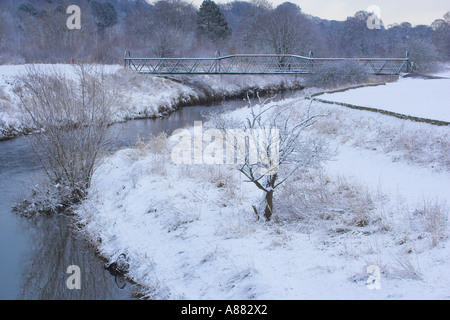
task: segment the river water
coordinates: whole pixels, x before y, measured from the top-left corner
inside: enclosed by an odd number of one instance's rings
[[[35,158],[26,138],[17,138],[9,141],[0,142],[0,300],[23,299],[90,299],[131,299],[134,292],[139,291],[138,287],[115,277],[104,269],[104,262],[95,254],[95,250],[68,228],[72,218],[61,215],[47,218],[25,219],[10,210],[13,204],[26,196],[31,186],[39,182],[44,173]],[[173,130],[189,125],[193,125],[194,121],[204,120],[204,111],[221,109],[228,107],[244,106],[245,102],[237,100],[208,106],[195,106],[183,108],[165,118],[155,119],[136,120],[114,125],[112,129],[117,137],[113,149],[118,149],[134,144],[139,136],[143,141],[152,133],[166,132],[170,135]],[[81,290],[69,290],[66,284],[69,275],[66,269],[71,265],[78,265],[81,270]]]

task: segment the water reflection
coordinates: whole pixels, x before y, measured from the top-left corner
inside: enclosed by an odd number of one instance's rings
[[[38,165],[31,156],[31,151],[28,145],[24,139],[14,139],[16,140],[0,142],[0,299],[14,299],[19,295],[22,276],[21,272],[22,268],[21,257],[27,254],[30,243],[30,235],[36,230],[28,229],[26,222],[11,211],[11,207],[15,201],[25,196],[25,191],[37,177]]]
[[[147,139],[150,133],[156,134],[162,132],[166,132],[169,136],[174,130],[188,126],[193,126],[195,121],[206,121],[206,117],[204,115],[205,111],[212,111],[228,109],[232,110],[240,107],[244,107],[247,103],[242,100],[236,100],[223,103],[218,103],[207,106],[195,106],[183,108],[166,117],[155,119],[144,119],[131,121],[114,125],[111,129],[115,138],[114,149],[125,147],[134,144],[139,136],[143,140]]]
[[[73,232],[68,232],[67,227],[73,222],[70,217],[60,216],[36,219],[30,222],[30,227],[41,232],[32,236],[32,246],[28,258],[33,262],[27,264],[24,271],[22,289],[19,299],[36,299],[40,300],[59,299],[69,300],[122,299],[129,299],[133,290],[139,290],[139,288],[127,283],[121,278],[119,282],[104,269],[102,261],[93,254],[94,248],[90,247],[84,240],[75,236]],[[66,273],[67,268],[72,265],[81,267],[81,289],[69,289],[66,284],[67,280],[71,274]]]

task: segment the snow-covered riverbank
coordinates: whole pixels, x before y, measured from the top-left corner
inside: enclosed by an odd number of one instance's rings
[[[449,207],[450,174],[448,149],[450,144],[449,128],[403,120],[383,115],[315,102],[311,106],[313,111],[324,115],[309,132],[327,140],[331,148],[337,150],[336,156],[321,170],[302,172],[288,181],[275,197],[275,219],[268,223],[256,219],[251,205],[258,203],[263,194],[251,184],[246,182],[236,169],[221,165],[175,165],[170,157],[171,142],[159,137],[137,147],[120,151],[108,158],[95,174],[89,197],[78,210],[83,233],[96,245],[103,256],[112,262],[124,253],[130,265],[129,276],[149,289],[148,297],[156,299],[182,298],[187,299],[450,299]],[[380,290],[369,290],[366,282],[372,275],[370,265],[380,269]],[[298,111],[309,107],[310,102],[299,98],[279,102]],[[233,112],[234,116],[241,117],[249,111],[242,108]]]
[[[100,68],[109,76],[114,87],[117,98],[117,107],[115,120],[119,122],[130,119],[159,117],[172,112],[178,108],[184,106],[243,96],[250,90],[255,91],[272,91],[277,92],[281,90],[300,89],[300,84],[292,77],[266,77],[248,76],[244,77],[230,76],[198,76],[194,78],[180,77],[170,79],[166,78],[137,74],[125,69],[119,65],[105,65]],[[33,129],[28,121],[24,119],[19,110],[19,102],[20,86],[17,77],[26,74],[27,70],[31,65],[1,65],[0,70],[0,140],[28,132]],[[55,69],[59,70],[71,78],[75,76],[74,69],[72,65],[53,65],[37,64],[32,66],[44,72],[50,72]]]

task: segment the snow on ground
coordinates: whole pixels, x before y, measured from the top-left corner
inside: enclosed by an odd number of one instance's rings
[[[130,264],[129,276],[148,288],[147,297],[158,299],[182,298],[189,299],[450,299],[450,256],[448,234],[448,220],[450,180],[450,128],[402,120],[384,115],[315,102],[310,107],[321,116],[310,133],[325,138],[336,153],[334,159],[326,164],[322,172],[299,175],[297,182],[287,181],[286,190],[275,195],[276,204],[285,211],[276,213],[280,218],[268,223],[257,221],[251,206],[258,203],[262,195],[252,184],[246,182],[236,170],[226,166],[176,165],[170,160],[170,142],[156,139],[149,145],[140,144],[134,149],[122,150],[107,158],[95,174],[89,196],[77,212],[84,227],[82,231],[99,249],[101,254],[113,262],[124,252]],[[235,94],[247,86],[270,87],[284,80],[279,78],[268,78],[262,82],[259,77],[203,77],[196,83],[153,77],[142,77],[125,71],[119,66],[110,66],[108,70],[123,90],[118,94],[121,101],[120,118],[155,116],[180,104],[201,98],[208,94]],[[332,98],[353,99],[344,102],[427,118],[448,121],[448,88],[450,80],[402,79],[384,86],[358,89],[319,97],[326,99]],[[0,125],[24,126],[15,110],[15,76],[25,70],[25,66],[0,66]],[[293,190],[312,199],[318,194],[325,200],[307,212],[293,199],[285,195]],[[381,269],[381,290],[369,290],[365,283],[370,275],[366,269],[372,264]],[[309,101],[294,98],[279,102],[302,111],[309,106]],[[241,118],[248,114],[248,109],[233,111],[233,116]],[[353,222],[367,216],[367,225],[357,225]]]
[[[448,128],[416,123],[362,111],[345,109],[341,115],[340,107],[314,103],[317,112],[330,111],[317,124],[310,134],[319,134],[329,140],[331,149],[338,148],[334,160],[327,163],[322,174],[299,175],[300,185],[289,181],[285,189],[300,193],[307,189],[322,195],[321,205],[309,213],[278,212],[279,219],[269,223],[257,221],[251,208],[261,197],[261,193],[229,166],[175,165],[170,161],[170,143],[165,149],[156,143],[120,151],[108,158],[95,174],[89,198],[78,211],[86,235],[98,246],[102,255],[114,262],[121,253],[126,253],[131,266],[129,276],[149,288],[148,297],[158,299],[450,299],[450,252],[448,248],[450,171],[445,162],[436,161],[436,167],[429,166],[427,152],[435,144],[432,138],[422,139],[419,146],[407,142],[394,149],[379,137],[396,141],[393,136],[401,135],[403,140],[414,140],[417,134],[439,136],[443,150],[449,142]],[[381,269],[381,290],[370,290],[365,284],[370,275],[366,268],[373,264]],[[294,211],[302,206],[294,199],[280,198],[275,204]],[[280,102],[298,109],[307,109],[309,102],[297,98]],[[368,215],[367,225],[355,225],[352,215]],[[233,111],[233,116],[242,117],[249,113],[247,108]],[[358,123],[354,131],[348,124]],[[407,157],[411,153],[418,153],[414,158]]]
[[[382,188],[384,193],[389,194],[392,198],[410,205],[418,205],[424,200],[438,198],[450,204],[450,172],[437,172],[415,165],[410,165],[406,166],[401,162],[393,162],[387,157],[374,157],[373,152],[365,150],[342,145],[338,147],[338,154],[335,160],[328,162],[327,168],[336,175],[351,176],[362,181],[373,189]]]
[[[404,78],[396,82],[387,84],[383,86],[367,87],[357,89],[353,89],[343,92],[332,93],[319,96],[320,99],[366,107],[385,110],[405,115],[434,120],[438,120],[450,122],[450,101],[449,97],[450,87],[450,79],[438,79],[428,80],[422,79]]]
[[[432,170],[438,170],[450,171],[450,134],[448,127],[431,125],[424,123],[401,120],[391,116],[365,111],[351,109],[343,106],[316,102],[311,103],[317,113],[326,116],[320,118],[316,126],[316,130],[328,136],[339,143],[370,150],[377,150],[386,154],[394,162],[401,161],[426,167]]]

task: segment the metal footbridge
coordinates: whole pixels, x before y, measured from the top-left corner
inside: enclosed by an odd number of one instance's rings
[[[353,61],[362,65],[367,72],[376,75],[399,75],[403,73],[410,73],[412,64],[407,53],[405,58],[313,58],[312,53],[307,57],[289,54],[282,55],[272,54],[239,54],[224,56],[213,58],[132,58],[130,52],[126,50],[124,58],[124,67],[142,74],[167,75],[303,75],[315,73],[325,65],[331,65],[341,63],[345,61]]]

